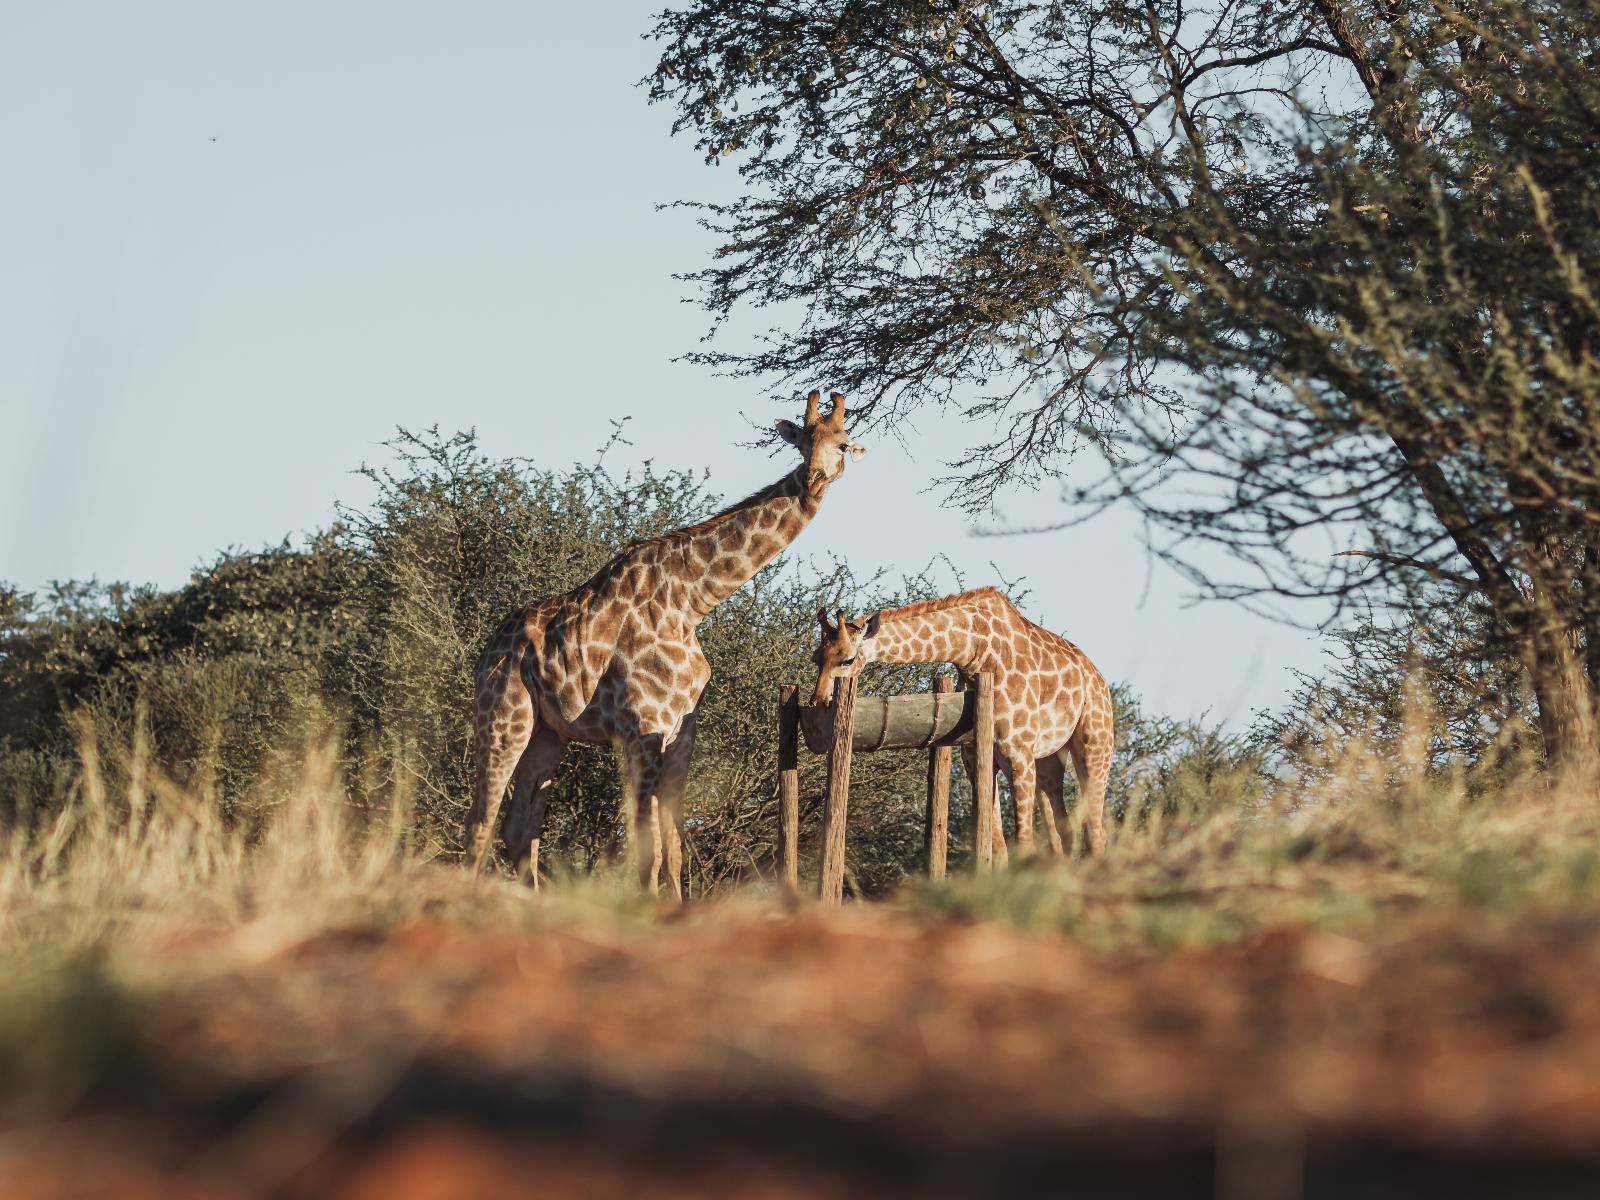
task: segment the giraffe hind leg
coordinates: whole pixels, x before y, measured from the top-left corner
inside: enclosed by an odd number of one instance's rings
[[[663,862],[662,816],[657,793],[662,764],[661,739],[659,735],[634,736],[624,739],[621,747],[627,790],[625,808],[632,807],[633,845],[641,887],[650,895],[657,894]]]
[[[999,787],[996,781],[991,786],[993,813],[991,848],[991,861],[996,868],[1008,866],[1009,857],[1004,835],[1003,817]],[[977,780],[976,751],[971,742],[966,742],[961,747],[963,768],[972,791],[974,807],[977,799]],[[996,771],[999,771],[999,756],[996,755]]]
[[[1010,781],[1016,816],[1016,839],[1019,858],[1032,855],[1034,838],[1033,821],[1037,790],[1036,765],[1032,759],[1024,755],[1018,755],[1009,759],[1009,768],[1006,773]]]
[[[481,870],[503,797],[517,765],[534,732],[535,714],[532,698],[509,657],[496,659],[480,671],[476,686],[475,711],[475,773],[473,797],[464,832],[465,862],[474,875]]]
[[[1104,819],[1104,810],[1113,749],[1109,738],[1093,735],[1081,724],[1067,745],[1078,781],[1079,797],[1091,853],[1095,859],[1105,859],[1107,840]]]
[[[537,891],[540,883],[538,855],[553,777],[565,754],[566,741],[547,727],[534,735],[518,761],[513,777],[511,802],[502,827],[502,837],[508,861],[514,873],[519,874]]]

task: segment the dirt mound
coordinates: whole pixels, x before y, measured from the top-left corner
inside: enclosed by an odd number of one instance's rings
[[[172,949],[175,982],[137,1005],[134,1043],[67,1118],[13,1129],[0,1148],[8,1195],[448,1197],[513,1195],[758,1196],[1038,1194],[1141,1195],[1350,1195],[1593,1194],[1600,1177],[1600,922],[1531,922],[1489,929],[1480,918],[1439,919],[1369,943],[1305,930],[1274,931],[1241,944],[1168,953],[1094,954],[1055,938],[865,910],[845,914],[695,918],[633,932],[475,933],[444,925],[341,931],[253,961],[229,954],[226,935]]]

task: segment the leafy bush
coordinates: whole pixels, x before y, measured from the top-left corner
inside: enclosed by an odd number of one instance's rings
[[[146,746],[157,768],[179,786],[211,797],[223,816],[252,828],[267,817],[256,782],[321,730],[338,729],[352,810],[382,812],[396,786],[413,798],[415,835],[435,853],[455,854],[470,786],[472,668],[491,629],[515,606],[580,584],[626,544],[699,519],[719,503],[697,473],[644,468],[613,476],[604,463],[558,470],[484,456],[472,434],[431,431],[396,436],[391,467],[363,468],[376,497],[302,545],[222,554],[175,591],[70,582],[37,597],[0,591],[0,817],[32,827],[75,788],[83,731],[92,730],[112,786],[125,786],[134,746]],[[770,566],[713,613],[700,630],[715,673],[704,702],[688,803],[691,885],[701,891],[771,869],[775,829],[775,698],[779,682],[809,683],[817,606],[871,607],[935,594],[926,575],[890,591],[879,578],[859,579],[842,563]],[[874,893],[890,886],[920,858],[923,766],[915,757],[878,755],[857,764],[852,868],[857,889]],[[556,780],[544,853],[560,869],[589,872],[622,855],[621,782],[609,748],[573,744]],[[819,826],[823,763],[808,756],[803,768],[803,837],[808,853]],[[894,687],[926,686],[926,669],[903,670],[889,679]]]

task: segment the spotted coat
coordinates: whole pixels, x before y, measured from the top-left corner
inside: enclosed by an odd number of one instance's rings
[[[1072,642],[1029,621],[1004,594],[990,587],[882,612],[860,621],[847,620],[841,611],[832,623],[825,612],[818,613],[822,634],[816,657],[819,673],[813,703],[828,704],[837,675],[855,676],[868,662],[919,663],[950,662],[970,682],[982,670],[994,674],[996,761],[1009,777],[1016,803],[1018,850],[1025,853],[1032,847],[1034,798],[1041,790],[1048,799],[1044,812],[1051,849],[1060,854],[1066,822],[1063,791],[1066,760],[1074,767],[1093,854],[1105,855],[1104,803],[1115,740],[1113,702],[1109,686],[1087,655]],[[974,755],[970,746],[964,748],[969,776],[974,772]],[[1004,852],[996,820],[997,850]]]
[[[845,399],[837,394],[826,417],[819,413],[819,394],[809,395],[804,425],[778,421],[778,435],[802,452],[802,464],[774,484],[702,523],[630,546],[581,586],[514,612],[494,631],[475,669],[475,785],[464,836],[468,865],[480,870],[505,790],[514,788],[503,837],[514,866],[525,861],[529,877],[538,884],[538,851],[552,778],[570,741],[615,745],[621,755],[632,811],[641,880],[654,889],[664,860],[670,885],[681,895],[681,810],[700,699],[712,675],[695,630],[709,612],[782,551],[809,523],[846,460],[864,453],[844,429]]]

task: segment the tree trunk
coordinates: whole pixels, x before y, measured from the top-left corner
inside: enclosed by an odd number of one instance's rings
[[[1541,738],[1552,774],[1586,786],[1600,779],[1600,745],[1597,741],[1596,698],[1577,632],[1539,613],[1531,623],[1525,637],[1525,661],[1538,706]]]

